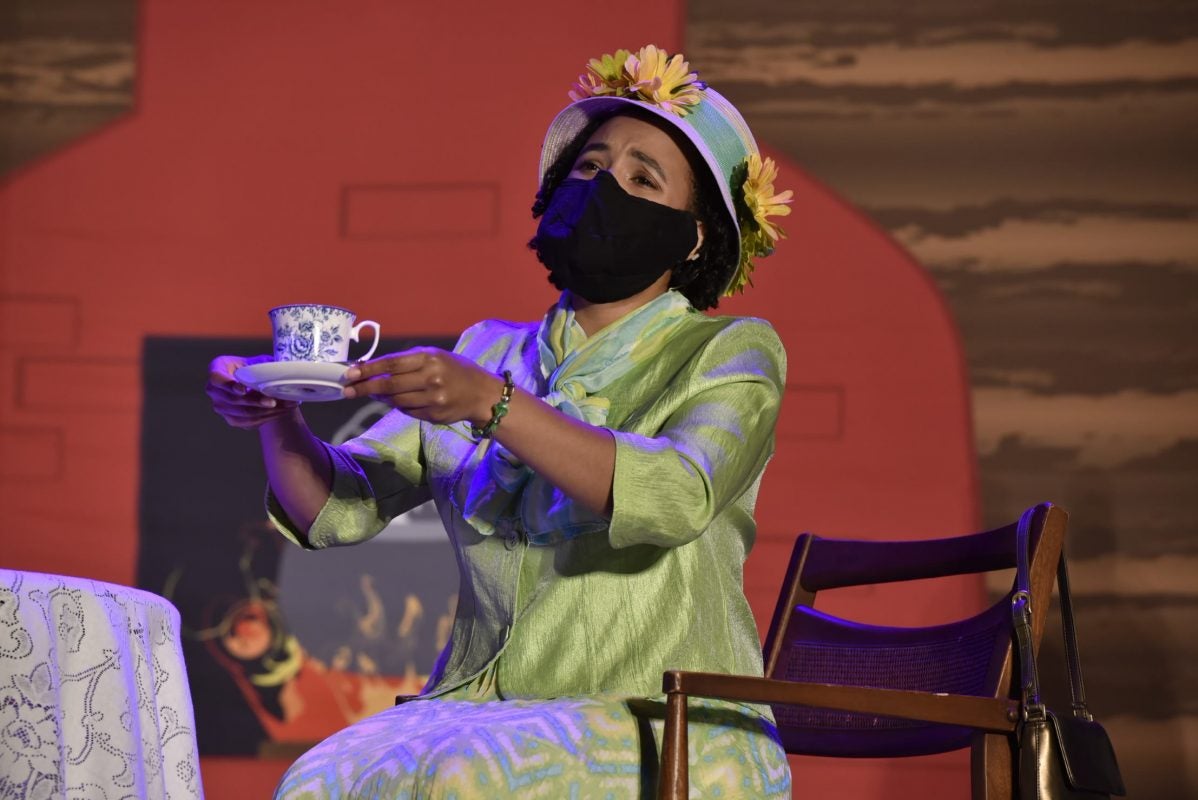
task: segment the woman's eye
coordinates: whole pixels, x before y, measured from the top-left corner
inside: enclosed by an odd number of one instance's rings
[[[658,189],[657,185],[650,177],[643,175],[637,175],[632,178],[634,182],[643,187],[653,189]]]
[[[575,168],[575,171],[580,172],[592,172],[598,170],[599,166],[593,161],[587,161],[579,163]]]

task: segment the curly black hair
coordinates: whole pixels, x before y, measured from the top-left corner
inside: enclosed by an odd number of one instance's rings
[[[532,207],[533,218],[540,218],[557,186],[569,175],[582,148],[600,126],[614,115],[629,115],[651,123],[667,132],[684,153],[691,167],[693,179],[689,211],[703,222],[704,238],[697,258],[675,268],[669,285],[679,290],[697,310],[715,309],[738,264],[739,242],[738,233],[729,216],[714,176],[693,146],[680,132],[663,123],[654,115],[631,106],[626,110],[593,119],[559,155],[546,171]],[[535,239],[529,242],[530,249],[536,250]],[[554,280],[551,273],[548,280],[561,290]]]

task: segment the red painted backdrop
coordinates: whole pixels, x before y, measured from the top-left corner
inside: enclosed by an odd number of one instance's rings
[[[129,117],[11,176],[0,187],[0,372],[6,384],[0,403],[4,566],[132,583],[135,569],[140,344],[145,335],[262,335],[270,305],[309,299],[344,305],[381,322],[389,335],[452,333],[485,316],[536,318],[554,299],[541,268],[526,249],[540,136],[587,57],[652,41],[673,50],[682,47],[681,3],[644,4],[615,0],[598,9],[539,0],[515,5],[358,3],[144,3],[136,107]],[[942,535],[972,529],[978,518],[967,392],[958,337],[941,298],[921,269],[880,231],[791,163],[782,161],[779,186],[797,192],[786,243],[758,269],[756,289],[719,310],[770,318],[787,345],[791,367],[777,447],[760,499],[760,537],[747,569],[747,590],[764,630],[793,536],[800,530],[865,537]],[[904,796],[916,784],[928,796],[967,796],[966,757],[871,763],[794,759],[796,794],[832,792],[848,797]],[[900,624],[938,620],[975,608],[982,592],[974,582],[898,594],[902,588],[830,596],[827,609]],[[211,798],[265,795],[284,764],[205,759],[204,778]]]

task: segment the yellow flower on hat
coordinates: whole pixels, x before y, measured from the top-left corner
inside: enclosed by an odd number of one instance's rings
[[[753,258],[771,255],[779,239],[787,238],[784,231],[767,217],[789,215],[793,194],[791,190],[775,193],[774,182],[777,177],[777,164],[770,158],[762,158],[758,153],[751,153],[734,173],[733,185],[741,175],[740,219],[741,235],[741,260],[726,295],[744,291],[745,285],[752,285],[751,274],[754,268]]]
[[[689,71],[689,63],[679,54],[672,56],[652,44],[642,48],[634,55],[625,49],[589,61],[586,74],[581,75],[568,94],[574,102],[590,97],[601,96],[631,97],[655,105],[668,112],[684,116],[701,101],[704,86],[697,78],[697,73]]]
[[[793,190],[788,190],[775,194],[774,182],[777,177],[777,165],[771,158],[763,158],[754,152],[747,157],[747,173],[743,186],[745,204],[750,212],[754,223],[768,238],[770,242],[775,243],[786,236],[778,226],[766,218],[770,216],[788,216],[791,210],[789,206],[793,198]]]
[[[689,71],[689,63],[679,53],[671,57],[665,52],[653,45],[646,45],[635,55],[629,55],[624,64],[624,71],[628,80],[628,88],[642,99],[656,105],[663,110],[682,116],[690,113],[691,107],[700,103],[702,86],[697,79],[697,73]]]

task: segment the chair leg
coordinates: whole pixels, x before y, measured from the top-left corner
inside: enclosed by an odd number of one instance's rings
[[[971,752],[971,770],[972,796],[973,800],[1011,800],[1014,796],[1014,787],[1016,783],[1014,772],[1015,762],[1011,737],[1003,734],[990,734],[978,732],[974,736]]]
[[[661,768],[658,789],[658,800],[686,800],[689,793],[688,758],[687,696],[679,693],[668,693]]]

